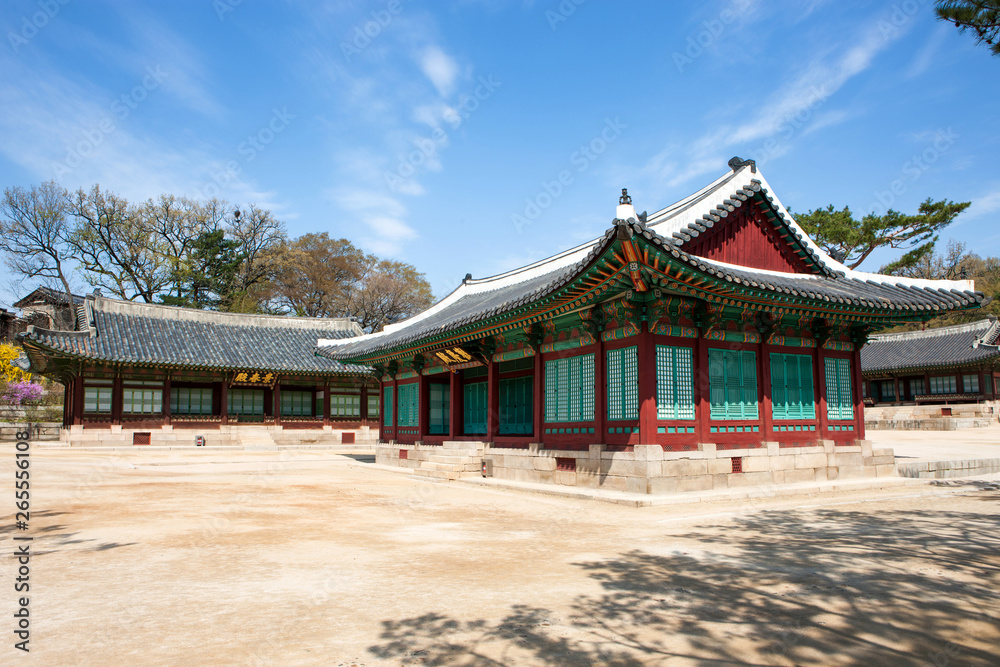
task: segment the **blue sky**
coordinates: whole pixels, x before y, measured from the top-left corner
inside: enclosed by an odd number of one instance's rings
[[[786,206],[796,212],[832,204],[863,212],[887,206],[911,212],[928,196],[974,203],[943,236],[963,241],[980,254],[1000,254],[998,140],[1000,59],[934,17],[932,0],[887,2],[752,0],[690,3],[581,0],[493,0],[333,2],[6,0],[0,8],[4,37],[0,59],[0,186],[29,186],[52,178],[71,189],[96,183],[136,201],[166,193],[263,205],[286,221],[290,233],[327,232],[376,253],[411,263],[426,274],[439,298],[455,287],[466,273],[481,277],[523,265],[599,235],[610,225],[620,189],[627,186],[638,210],[655,211],[717,178],[732,155],[754,158]],[[888,256],[876,257],[860,268],[874,271]],[[0,300],[9,302],[16,294],[4,284]]]

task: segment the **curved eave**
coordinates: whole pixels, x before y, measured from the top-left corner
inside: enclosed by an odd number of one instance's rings
[[[262,366],[232,366],[208,364],[187,364],[176,362],[162,362],[145,360],[111,359],[69,351],[47,345],[32,337],[27,333],[21,333],[21,341],[32,363],[32,371],[45,376],[50,358],[120,367],[125,366],[136,368],[158,368],[172,370],[215,371],[266,371],[284,374],[323,376],[354,377],[372,374],[372,368],[363,365],[351,364],[358,366],[358,371],[348,370],[291,369]],[[32,350],[46,363],[37,371],[35,361],[32,357]],[[87,332],[52,332],[45,330],[47,335],[80,334],[87,338]],[[346,365],[350,363],[333,360]]]
[[[717,263],[686,253],[668,239],[648,229],[644,224],[632,219],[628,221],[617,220],[591,252],[564,276],[529,294],[484,313],[478,313],[451,323],[438,333],[423,332],[363,351],[338,353],[337,347],[318,348],[317,353],[335,360],[352,363],[381,363],[404,358],[448,344],[458,344],[527,325],[593,304],[598,296],[605,296],[620,279],[627,280],[627,261],[597,289],[556,305],[577,282],[614,255],[622,240],[634,240],[670,257],[670,263],[655,269],[644,262],[642,269],[656,273],[662,278],[660,288],[681,296],[694,297],[722,305],[749,304],[752,308],[783,312],[831,316],[870,324],[878,328],[894,323],[929,319],[941,313],[980,307],[985,297],[979,292],[953,292],[949,298],[932,290],[879,284],[878,288],[918,302],[899,303],[821,294],[806,289],[781,287],[764,272],[754,272],[755,278],[742,278],[731,275]],[[835,281],[846,280],[838,276],[815,279]]]
[[[862,369],[862,376],[891,376],[925,371],[946,370],[955,370],[963,368],[978,368],[983,370],[1000,367],[1000,352],[997,355],[970,360],[949,362],[937,364],[924,364],[912,366],[878,368],[880,369]]]

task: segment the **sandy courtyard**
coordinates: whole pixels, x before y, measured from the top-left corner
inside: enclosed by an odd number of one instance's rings
[[[31,654],[14,649],[14,533],[12,513],[3,523],[2,612],[6,622],[0,664],[81,665],[383,665],[667,664],[672,665],[1000,665],[1000,492],[969,485],[923,486],[832,497],[638,508],[452,484],[434,484],[371,468],[331,452],[130,451],[124,453],[34,449],[31,453]],[[13,508],[14,449],[7,443],[0,450],[6,507]]]

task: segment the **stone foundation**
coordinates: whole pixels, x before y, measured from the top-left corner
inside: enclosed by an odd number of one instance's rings
[[[279,425],[213,425],[204,429],[190,428],[177,429],[169,425],[152,428],[126,428],[118,425],[107,428],[84,428],[80,425],[61,429],[59,441],[70,446],[133,446],[135,433],[149,433],[151,446],[195,446],[195,437],[204,436],[206,446],[240,446],[248,448],[258,447],[262,448],[282,446],[335,445],[351,446],[343,443],[343,434],[354,434],[354,444],[367,447],[374,446],[378,439],[379,431],[366,426],[355,429],[340,429],[330,426],[319,429],[285,429]]]
[[[898,476],[892,449],[873,450],[870,440],[851,446],[835,446],[831,439],[817,446],[780,448],[774,441],[759,448],[717,450],[715,444],[701,444],[696,452],[666,452],[658,445],[637,445],[629,452],[607,451],[605,445],[591,445],[588,451],[547,450],[533,444],[523,449],[484,447],[482,459],[491,462],[493,476],[500,479],[649,494],[681,492],[793,483]],[[380,444],[376,449],[376,461],[380,463],[419,470],[431,466],[442,446]],[[475,476],[479,467],[467,464],[461,476]]]

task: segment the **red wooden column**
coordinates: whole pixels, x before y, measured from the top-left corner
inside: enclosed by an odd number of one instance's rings
[[[648,329],[648,323],[644,323],[637,343],[638,399],[639,409],[639,444],[656,444],[656,423],[657,411],[655,391],[656,387],[656,367],[655,352],[652,335]]]
[[[597,332],[597,347],[595,355],[595,437],[595,444],[605,444],[607,440],[606,424],[607,406],[607,391],[606,368],[607,358],[602,333]]]
[[[228,399],[229,385],[228,380],[223,380],[221,384],[221,397],[220,406],[221,424],[229,424],[228,413]]]
[[[816,352],[814,371],[817,399],[816,403],[817,411],[817,416],[819,423],[819,435],[820,439],[825,438],[829,428],[828,410],[826,388],[825,363],[825,358],[821,346]]]
[[[895,402],[901,402],[900,388],[899,384],[899,380],[898,376],[894,376],[893,379],[894,386]],[[852,370],[853,368],[853,362],[852,364]]]
[[[761,414],[759,415],[762,423],[762,441],[774,441],[773,412],[773,407],[771,391],[771,367],[770,360],[771,346],[767,344],[766,339],[762,336],[759,355],[760,359],[758,363],[760,382],[759,390]]]
[[[73,385],[74,394],[72,415],[73,425],[83,425],[84,393],[84,382],[82,377],[78,375],[74,380]]]
[[[860,360],[860,348],[853,350],[851,358],[851,371],[854,379],[852,383],[855,425],[855,431],[857,439],[861,440],[865,439],[864,414],[864,410],[863,399],[861,393],[861,386],[862,376]]]
[[[418,371],[418,432],[417,439],[423,441],[425,437],[429,432],[429,407],[430,409],[428,376],[424,375],[422,371]]]
[[[272,406],[274,422],[277,426],[281,424],[281,386],[280,379],[275,382],[273,391]]]
[[[698,443],[705,443],[714,442],[710,429],[710,395],[708,349],[708,342],[704,335],[704,331],[699,328],[699,335],[695,352],[694,371],[696,411],[696,435]]]
[[[461,371],[453,371],[450,373],[449,394],[449,437],[453,440],[458,439],[462,432],[463,400]]]
[[[123,396],[123,385],[122,378],[120,373],[116,373],[113,383],[113,388],[111,414],[113,425],[120,425],[122,422]]]
[[[76,381],[75,378],[64,385],[63,419],[62,422],[64,427],[72,425],[72,408],[73,386]]]
[[[360,395],[359,418],[364,425],[369,420],[368,412],[368,386],[363,384],[360,390]]]
[[[163,423],[168,426],[171,422],[171,373],[167,372],[165,377],[162,401],[163,405],[162,404]]]
[[[488,383],[487,396],[487,442],[494,442],[499,434],[499,363],[490,359],[488,366],[487,385]]]
[[[541,351],[537,349],[534,359],[533,396],[533,433],[537,442],[542,442],[544,439],[544,376],[543,378],[544,369]]]
[[[330,409],[331,405],[330,386],[328,382],[323,385],[322,415],[324,427],[330,425]],[[362,410],[366,409],[363,394],[362,399]]]

